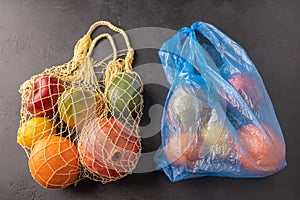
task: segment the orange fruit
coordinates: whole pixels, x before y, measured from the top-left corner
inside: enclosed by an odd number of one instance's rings
[[[55,135],[56,133],[56,129],[54,125],[53,121],[48,118],[44,117],[37,117],[28,120],[18,129],[18,133],[17,142],[22,146],[30,148],[38,141],[43,138],[47,137],[50,135]]]
[[[176,134],[171,137],[168,143],[165,147],[164,150],[169,163],[176,167],[185,166],[189,167],[190,168],[192,167],[194,162],[198,160],[198,156],[199,148],[201,147],[199,143],[198,142],[198,137],[196,133],[192,133],[185,132],[177,134]]]
[[[68,186],[74,182],[77,178],[79,174],[80,170],[79,159],[77,148],[71,141],[65,138],[58,136],[50,136],[41,140],[35,144],[31,152],[29,160],[29,166],[32,177],[42,186],[45,188],[57,189],[64,188]]]
[[[168,160],[172,165],[176,167],[185,166],[192,170],[195,169],[195,164],[211,152],[214,156],[210,157],[211,161],[212,160],[223,158],[229,158],[232,152],[233,140],[229,132],[224,125],[220,124],[212,124],[202,129],[201,133],[195,133],[183,132],[175,134],[171,137],[168,143],[165,147],[165,153]]]
[[[266,134],[267,135],[263,135],[259,128],[254,125],[250,124],[245,126],[239,130],[238,135],[243,149],[244,149],[246,156],[239,147],[238,151],[242,167],[251,173],[271,173],[280,169],[283,164],[285,160],[285,145],[282,139],[278,135],[265,125],[262,126]]]

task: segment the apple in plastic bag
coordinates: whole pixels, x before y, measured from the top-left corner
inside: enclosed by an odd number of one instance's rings
[[[227,80],[236,90],[243,98],[247,103],[252,110],[257,104],[258,104],[262,97],[261,91],[260,90],[255,79],[254,79],[247,75],[242,73],[240,74],[234,75],[228,78]]]
[[[30,88],[25,89],[25,94],[24,92],[23,98],[25,101],[25,105],[27,109],[32,115],[37,116],[49,116],[54,114],[57,110],[57,101],[62,92],[65,90],[65,85],[63,81],[58,78],[51,76],[47,74],[43,74],[34,78],[33,82],[29,82],[31,83],[29,87]]]

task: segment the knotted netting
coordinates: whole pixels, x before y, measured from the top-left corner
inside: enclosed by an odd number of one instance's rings
[[[128,37],[124,31],[105,21],[100,21],[93,24],[87,33],[76,44],[73,58],[67,63],[44,70],[41,74],[35,75],[21,85],[20,90],[22,97],[20,126],[18,133],[17,141],[24,149],[29,159],[29,168],[34,179],[45,188],[64,188],[86,177],[104,183],[118,179],[132,172],[136,165],[141,151],[141,146],[138,127],[142,114],[143,105],[142,90],[142,83],[138,74],[132,71],[132,64],[134,52],[129,43]],[[107,33],[99,35],[92,40],[91,35],[99,26],[106,26],[123,35],[128,48],[126,55],[124,50],[118,51],[111,35]],[[94,47],[102,38],[107,38],[111,44],[114,53],[99,62],[95,62],[91,57]]]
[[[127,45],[127,53],[123,55],[122,51],[117,52],[116,48],[112,39],[110,41],[113,50],[112,59],[107,64],[103,61],[96,64],[90,56],[97,41],[94,40],[80,74],[76,86],[96,93],[104,100],[104,105],[101,105],[101,114],[90,117],[78,138],[78,149],[81,162],[84,168],[84,172],[83,176],[104,183],[117,180],[131,173],[136,165],[141,153],[141,143],[138,134],[138,125],[141,119],[143,106],[142,89],[142,83],[138,74],[132,71],[132,64],[134,52],[130,45],[127,35],[123,30],[114,26],[108,25],[115,32],[121,33]]]

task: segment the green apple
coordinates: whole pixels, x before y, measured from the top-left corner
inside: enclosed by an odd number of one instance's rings
[[[125,120],[131,117],[133,117],[132,114],[133,113],[139,114],[139,110],[141,106],[142,97],[141,92],[142,94],[142,83],[140,79],[138,74],[134,72],[123,72],[118,74],[107,88],[106,95],[108,102],[112,115],[116,118]]]

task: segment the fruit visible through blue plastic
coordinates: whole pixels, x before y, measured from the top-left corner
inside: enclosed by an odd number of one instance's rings
[[[203,100],[199,100],[198,96],[204,96],[202,91],[193,92],[195,91],[191,88],[179,88],[175,90],[170,98],[168,106],[168,118],[171,124],[176,127],[186,130],[191,128],[195,131],[200,126],[204,127],[208,121],[211,115],[211,109],[207,103]]]

